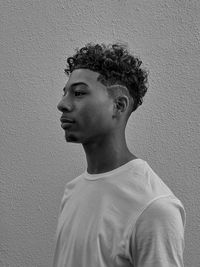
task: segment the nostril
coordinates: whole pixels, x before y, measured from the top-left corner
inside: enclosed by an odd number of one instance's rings
[[[58,103],[57,108],[58,110],[62,112],[70,112],[72,109],[72,105],[65,101],[62,100]]]

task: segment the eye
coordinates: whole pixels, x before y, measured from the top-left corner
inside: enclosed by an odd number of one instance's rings
[[[74,94],[76,96],[81,96],[85,94],[85,92],[79,91],[75,91]]]

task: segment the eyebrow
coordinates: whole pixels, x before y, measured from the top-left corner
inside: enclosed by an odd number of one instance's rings
[[[71,84],[69,87],[69,89],[73,88],[79,85],[85,85],[87,88],[88,86],[89,85],[84,82],[78,82]],[[66,89],[66,85],[63,89],[64,93]]]

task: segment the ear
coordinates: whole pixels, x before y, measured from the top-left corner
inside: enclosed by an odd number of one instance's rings
[[[115,108],[117,113],[124,113],[128,110],[129,102],[129,98],[125,95],[121,96],[117,96],[114,101],[115,103]]]

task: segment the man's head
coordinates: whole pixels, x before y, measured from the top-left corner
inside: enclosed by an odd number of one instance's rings
[[[142,104],[142,100],[147,90],[147,72],[141,68],[142,61],[132,55],[129,51],[126,45],[117,43],[110,45],[105,45],[93,44],[89,43],[80,49],[77,49],[75,54],[67,59],[68,67],[64,70],[68,75],[73,72],[73,70],[82,68],[91,70],[99,73],[98,80],[108,88],[112,85],[121,85],[126,88],[133,100],[133,104],[132,111],[136,110],[138,106]]]
[[[129,54],[125,46],[116,44],[111,46],[88,44],[76,52],[74,56],[67,59],[68,65],[65,71],[69,76],[69,79],[64,89],[64,95],[57,108],[63,113],[61,120],[62,126],[65,131],[67,141],[82,143],[94,142],[97,140],[105,140],[105,138],[113,138],[122,136],[128,119],[132,111],[136,109],[142,102],[142,98],[146,92],[147,73],[140,68],[141,62]]]

